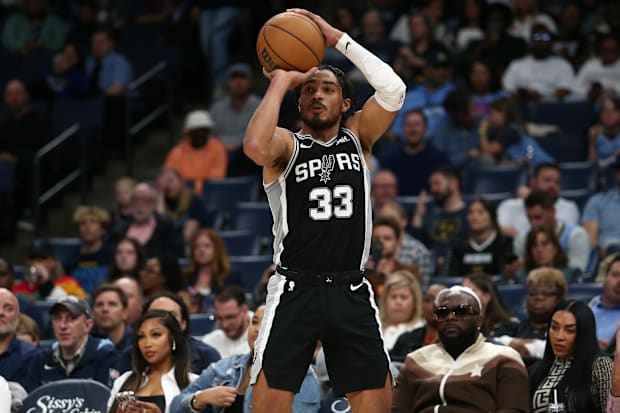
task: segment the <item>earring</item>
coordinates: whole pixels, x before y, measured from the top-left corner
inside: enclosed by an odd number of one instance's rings
[[[298,105],[298,111],[301,112],[301,107],[302,106]]]
[[[172,351],[174,352],[176,349],[176,343],[177,342],[173,341],[172,346]]]

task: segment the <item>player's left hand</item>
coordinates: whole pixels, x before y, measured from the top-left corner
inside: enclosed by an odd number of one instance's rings
[[[287,82],[287,89],[293,89],[301,84],[310,77],[317,71],[317,67],[310,68],[307,72],[301,72],[293,70],[289,70],[275,69],[271,71],[267,71],[263,66],[263,72],[264,76],[272,82],[278,81]]]
[[[320,16],[309,11],[305,9],[297,8],[291,8],[286,11],[301,14],[309,18],[319,27],[325,38],[327,47],[334,47],[342,35],[344,33],[332,26],[328,23]]]

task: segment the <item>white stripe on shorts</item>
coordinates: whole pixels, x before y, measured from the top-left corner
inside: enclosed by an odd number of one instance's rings
[[[275,316],[276,310],[280,302],[280,298],[284,291],[284,287],[286,283],[286,277],[277,273],[270,277],[267,287],[266,308],[257,339],[255,340],[253,362],[251,371],[250,382],[251,385],[255,384],[259,374],[262,368],[263,356],[269,337]]]

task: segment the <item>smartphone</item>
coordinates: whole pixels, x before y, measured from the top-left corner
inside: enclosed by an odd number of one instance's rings
[[[375,241],[371,243],[371,245],[370,254],[376,266],[379,261],[382,257],[383,253],[383,247],[381,242],[379,241]]]
[[[128,406],[128,405],[136,400],[135,395],[133,391],[120,391],[116,396],[117,401],[118,399],[118,404],[121,409],[121,410],[125,410]]]

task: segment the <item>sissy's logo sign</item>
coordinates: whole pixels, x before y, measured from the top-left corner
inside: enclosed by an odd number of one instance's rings
[[[84,398],[80,397],[66,398],[58,398],[48,395],[43,395],[36,401],[36,405],[28,409],[25,413],[99,413],[103,413],[99,410],[90,408],[85,405]]]

